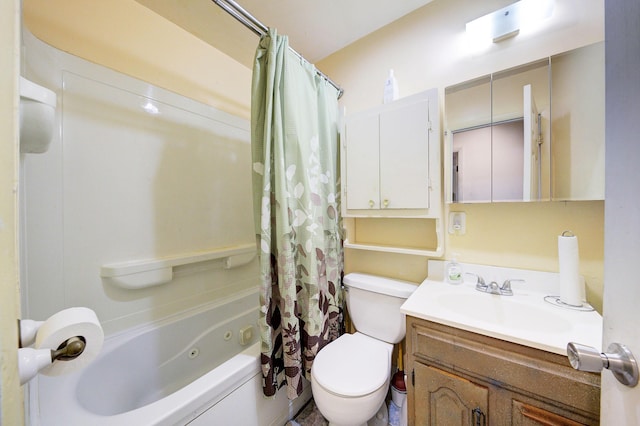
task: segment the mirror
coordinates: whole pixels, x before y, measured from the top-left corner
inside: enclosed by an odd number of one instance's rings
[[[447,168],[447,202],[478,203],[514,201],[573,200],[591,200],[604,199],[604,43],[601,42],[518,67],[513,68],[449,87],[445,88],[445,127]]]

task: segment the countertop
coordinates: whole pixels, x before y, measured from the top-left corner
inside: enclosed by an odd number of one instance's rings
[[[514,296],[503,296],[480,292],[475,289],[475,277],[466,274],[464,283],[456,285],[444,282],[438,272],[434,272],[426,279],[420,285],[400,308],[404,314],[538,349],[566,356],[566,343],[573,342],[594,347],[601,351],[602,343],[602,316],[594,310],[588,311],[573,309],[544,301],[546,296],[556,294],[557,280],[554,273],[489,267],[463,264],[465,272],[483,273],[488,284],[486,276],[512,278],[525,278],[526,283],[513,283]],[[443,266],[430,261],[429,271],[439,271]],[[497,278],[490,278],[500,283]]]

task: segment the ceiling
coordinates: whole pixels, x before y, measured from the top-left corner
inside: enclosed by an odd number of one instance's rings
[[[289,45],[313,64],[344,47],[432,1],[427,0],[271,0],[237,0],[238,4],[266,26],[277,29],[279,33],[289,36]],[[211,0],[135,0],[247,66],[251,66],[258,39],[256,35]]]

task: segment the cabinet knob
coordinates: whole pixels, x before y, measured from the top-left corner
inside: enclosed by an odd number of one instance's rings
[[[372,208],[373,208],[375,204],[373,200],[369,200],[369,207]]]
[[[388,207],[389,203],[389,200],[388,199],[384,199],[383,202],[383,204],[385,208]]]

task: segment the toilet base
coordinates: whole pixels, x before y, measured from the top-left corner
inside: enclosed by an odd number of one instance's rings
[[[312,373],[312,393],[317,407],[323,416],[329,421],[330,425],[337,426],[359,426],[363,425],[374,426],[382,425],[385,423],[366,423],[375,419],[382,406],[384,406],[386,414],[385,398],[388,390],[389,379],[379,389],[372,393],[359,398],[346,398],[337,396],[323,389],[316,381]],[[357,416],[362,416],[358,418],[353,418]]]

